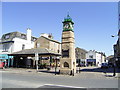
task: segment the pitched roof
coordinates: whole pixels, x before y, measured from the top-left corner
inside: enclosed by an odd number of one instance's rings
[[[16,52],[15,52],[9,55],[25,55],[26,53],[26,55],[30,54],[34,54],[37,53],[41,55],[50,54],[52,54],[60,56],[60,54],[58,53],[56,53],[48,49],[44,48],[35,48],[31,49],[27,49]]]
[[[61,43],[57,41],[43,36],[40,36],[50,41],[52,41],[60,44]]]
[[[17,32],[13,32],[7,33],[2,35],[1,42],[12,41],[14,37],[15,38],[16,37],[27,40],[27,38],[26,34],[19,32],[15,31]],[[31,40],[32,39],[33,42],[33,39],[37,39],[37,38],[32,36]],[[9,35],[9,38],[6,39],[6,37],[5,39],[6,35]],[[22,37],[23,36],[25,37]]]
[[[75,50],[78,50],[83,51],[87,53],[88,51],[82,48],[76,47]]]

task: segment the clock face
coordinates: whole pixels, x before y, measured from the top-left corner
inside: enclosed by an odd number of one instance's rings
[[[70,23],[70,28],[73,29],[73,25],[71,24]]]
[[[65,24],[64,28],[67,29],[69,28],[69,24]]]

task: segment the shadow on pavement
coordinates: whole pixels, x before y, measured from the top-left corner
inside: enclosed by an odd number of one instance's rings
[[[90,69],[82,69],[79,71],[84,72],[98,72],[109,73],[113,73],[114,69],[115,68],[102,68],[104,69],[100,68],[94,68]],[[115,71],[116,73],[120,73],[120,68],[116,68]]]
[[[104,75],[107,77],[113,77],[113,75]]]
[[[45,71],[41,70],[43,71],[37,71],[39,72],[48,73],[55,74],[59,74],[59,72],[52,71],[44,70]]]

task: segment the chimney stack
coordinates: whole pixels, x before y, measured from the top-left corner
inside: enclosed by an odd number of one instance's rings
[[[31,41],[31,29],[29,28],[27,28],[27,40],[30,41]]]

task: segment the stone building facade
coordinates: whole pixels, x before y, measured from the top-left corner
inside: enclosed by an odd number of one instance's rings
[[[52,52],[56,54],[60,54],[61,56],[61,43],[53,39],[53,36],[50,34],[43,33],[45,34],[41,34],[40,36],[35,42],[34,48],[41,49],[42,48],[47,49]],[[55,57],[51,57],[52,59],[51,60],[53,61],[50,61],[50,58],[48,56],[44,56],[44,58],[43,56],[40,62],[40,63],[45,64],[46,62],[47,65],[52,64],[49,66],[55,66],[56,64],[55,59],[56,61],[56,58],[57,58],[57,61],[59,67],[60,59],[59,58],[61,57]]]
[[[114,59],[118,67],[120,67],[120,31],[119,29],[118,35],[118,39],[116,44],[115,44],[113,48],[114,48]]]
[[[118,3],[118,18],[119,16],[118,23],[118,35],[117,33],[118,39],[115,45],[113,46],[114,50],[114,59],[118,67],[120,67],[120,0]]]
[[[86,62],[86,55],[87,51],[85,49],[79,48],[77,48],[79,47],[75,48],[76,59],[77,65],[84,66],[85,66]]]
[[[61,43],[53,39],[53,36],[49,34],[41,34],[41,36],[35,41],[34,48],[46,48],[54,52],[54,53],[58,53],[61,54]]]

